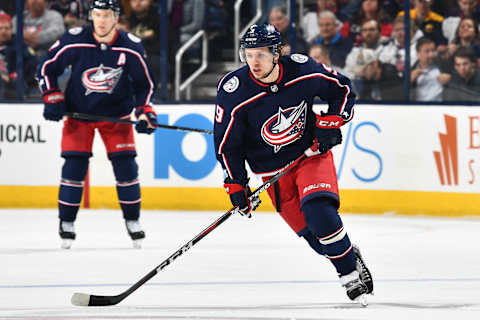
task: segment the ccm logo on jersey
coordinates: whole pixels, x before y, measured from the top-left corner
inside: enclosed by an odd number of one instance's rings
[[[317,121],[316,125],[320,128],[326,129],[333,128],[340,128],[343,124],[344,120],[339,116],[335,115],[328,115],[326,116],[316,115]]]

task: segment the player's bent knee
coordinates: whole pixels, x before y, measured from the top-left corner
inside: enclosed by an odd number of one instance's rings
[[[319,240],[321,244],[326,245],[342,240],[346,233],[343,228],[342,222],[336,208],[336,204],[334,200],[327,197],[318,197],[320,198],[315,198],[308,201],[302,206],[302,210],[305,216],[305,219],[308,227]]]
[[[138,178],[138,166],[133,156],[125,156],[123,157],[115,157],[111,159],[111,161],[117,182],[121,183],[125,183],[130,182]]]
[[[80,182],[84,180],[88,169],[89,161],[89,157],[66,157],[65,162],[62,168],[62,179]]]

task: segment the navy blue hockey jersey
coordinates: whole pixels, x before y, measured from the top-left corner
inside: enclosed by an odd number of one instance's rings
[[[276,82],[267,85],[256,80],[251,74],[247,65],[226,75],[220,82],[217,95],[214,126],[214,138],[216,155],[225,172],[231,179],[242,181],[246,178],[245,160],[255,174],[271,175],[291,161],[297,159],[313,142],[313,134],[316,118],[312,108],[314,99],[316,96],[328,103],[328,112],[340,115],[347,122],[352,119],[355,95],[352,91],[349,79],[301,54],[295,54],[279,58],[280,76]]]
[[[67,111],[117,117],[130,114],[133,108],[150,104],[156,86],[151,72],[145,61],[144,49],[140,39],[131,34],[119,30],[114,40],[110,43],[99,43],[94,39],[92,27],[88,26],[74,28],[67,31],[62,38],[53,44],[37,71],[37,78],[42,92],[58,87],[57,79],[67,67],[71,67],[71,76],[65,92]]]

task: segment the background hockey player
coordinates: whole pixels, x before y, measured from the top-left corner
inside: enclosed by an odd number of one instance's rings
[[[135,129],[140,133],[152,134],[157,124],[157,117],[150,103],[155,87],[155,82],[145,61],[144,50],[140,40],[131,34],[115,30],[120,9],[117,0],[94,0],[90,7],[91,26],[70,29],[60,40],[53,44],[38,70],[37,75],[45,104],[43,116],[46,120],[60,121],[66,111],[128,119],[134,107],[139,121]],[[61,154],[65,160],[62,171],[58,203],[60,223],[59,229],[60,237],[64,240],[62,246],[68,249],[75,238],[74,223],[81,201],[84,181],[92,151],[92,146],[95,130],[99,132],[102,138],[117,181],[116,187],[119,201],[128,232],[137,248],[145,235],[139,223],[140,207],[141,199],[133,129],[131,125],[109,122],[91,122],[68,118],[64,122],[62,139]],[[71,68],[71,76],[64,95],[58,88],[57,78],[67,67]]]
[[[352,245],[337,211],[340,203],[336,175],[331,148],[342,142],[340,126],[352,119],[355,97],[347,78],[301,54],[280,57],[280,33],[271,25],[252,25],[241,39],[240,57],[247,65],[226,75],[220,82],[217,95],[214,128],[214,134],[216,155],[226,174],[224,185],[233,205],[239,208],[240,214],[250,217],[251,211],[256,208],[258,201],[248,202],[249,189],[245,161],[253,171],[266,179],[278,170],[305,153],[308,157],[279,180],[268,192],[273,204],[282,217],[295,232],[306,240],[314,250],[328,258],[333,264],[350,299],[366,303],[365,295],[374,291],[372,278],[361,257],[358,248]],[[313,112],[312,107],[315,95],[328,103],[328,112],[317,115]]]

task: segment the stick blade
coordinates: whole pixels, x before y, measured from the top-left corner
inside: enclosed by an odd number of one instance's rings
[[[89,306],[90,296],[90,295],[82,293],[75,293],[72,295],[71,302],[72,304],[78,306]]]

